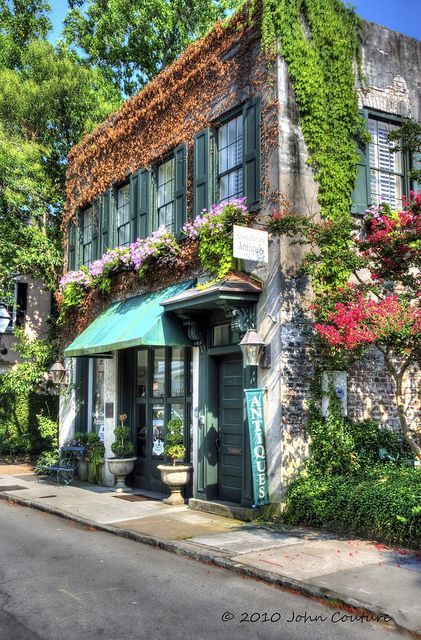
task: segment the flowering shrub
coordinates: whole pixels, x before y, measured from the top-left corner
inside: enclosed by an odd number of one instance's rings
[[[397,410],[403,434],[414,455],[421,458],[421,447],[408,425],[404,407],[403,378],[411,363],[420,362],[421,352],[420,261],[421,255],[421,194],[411,193],[409,199],[404,201],[402,210],[392,211],[388,205],[373,206],[367,213],[365,219],[367,232],[365,239],[352,238],[353,252],[356,257],[355,264],[366,269],[370,276],[369,281],[362,277],[362,272],[355,268],[354,273],[357,283],[339,289],[330,296],[329,305],[322,296],[316,302],[315,308],[319,321],[315,325],[316,331],[329,347],[333,355],[352,353],[360,357],[368,345],[373,345],[383,353],[386,365],[395,383],[395,394]]]
[[[187,222],[183,229],[184,234],[189,241],[199,241],[199,258],[202,266],[215,276],[212,283],[223,279],[232,267],[232,253],[233,233],[232,228],[234,224],[250,224],[253,219],[253,215],[248,210],[245,204],[245,198],[240,198],[227,203],[213,204],[208,212],[205,208],[201,216],[197,216],[195,220]]]
[[[60,315],[59,322],[63,321],[66,313],[71,307],[80,307],[87,292],[96,287],[104,293],[108,293],[111,288],[111,274],[126,270],[137,272],[140,278],[144,276],[151,264],[170,264],[178,254],[180,250],[174,236],[164,227],[161,227],[146,239],[138,239],[127,247],[119,247],[109,250],[98,260],[91,263],[89,268],[82,266],[79,270],[69,272],[62,277],[59,284],[59,289],[56,296],[60,307]]]
[[[335,311],[328,316],[328,324],[316,323],[315,330],[328,342],[331,347],[349,350],[361,349],[370,344],[375,344],[393,345],[395,350],[407,355],[411,349],[415,349],[418,341],[421,336],[421,309],[417,306],[411,305],[394,295],[387,296],[379,300],[366,297],[361,291],[353,301],[335,303]]]
[[[373,207],[366,212],[365,219],[367,230],[367,238],[358,242],[361,255],[369,261],[371,266],[373,279],[399,279],[412,288],[419,286],[419,274],[414,274],[413,269],[419,268],[420,264],[421,234],[421,193],[410,192],[409,199],[403,198],[403,208],[399,211],[392,211],[388,205],[384,204],[379,207]]]

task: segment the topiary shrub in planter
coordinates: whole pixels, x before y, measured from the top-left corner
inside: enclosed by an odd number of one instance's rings
[[[126,477],[133,471],[136,458],[131,455],[134,451],[134,446],[132,440],[131,429],[127,426],[123,424],[127,418],[126,414],[119,415],[120,425],[114,430],[115,440],[110,447],[115,456],[107,459],[108,466],[111,473],[115,475],[116,481],[115,490],[119,492],[132,490],[126,484]]]
[[[163,483],[170,487],[171,493],[170,497],[163,500],[164,503],[174,505],[184,504],[184,500],[181,494],[181,488],[189,482],[192,465],[183,463],[186,453],[186,448],[184,444],[183,424],[181,419],[174,418],[168,421],[164,447],[164,455],[172,460],[172,465],[158,465]]]

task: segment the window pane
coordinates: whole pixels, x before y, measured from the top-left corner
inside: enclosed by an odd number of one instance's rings
[[[172,347],[171,370],[171,396],[173,397],[180,396],[184,395],[185,386],[184,365],[185,352],[184,348],[180,347]]]
[[[219,196],[220,202],[229,202],[234,199],[238,198],[242,196],[243,182],[243,174],[241,168],[240,170],[236,170],[220,178],[220,192]]]
[[[218,147],[221,149],[227,146],[228,144],[228,128],[227,124],[220,126],[219,130]]]
[[[163,457],[164,441],[165,434],[164,413],[164,405],[152,405],[152,457]]]
[[[147,365],[148,359],[148,352],[146,348],[137,352],[137,397],[145,397],[147,394],[147,377],[148,369]]]
[[[170,229],[173,225],[174,195],[174,163],[173,158],[158,167],[158,227],[163,225]]]
[[[89,266],[92,260],[92,207],[88,207],[82,214],[82,262],[85,266]]]
[[[143,404],[138,406],[137,410],[138,412],[138,421],[136,429],[137,433],[136,444],[136,455],[139,457],[145,457],[147,449],[147,430],[146,411],[147,405]]]
[[[119,188],[117,192],[117,227],[118,243],[120,246],[124,246],[130,243],[130,218],[129,195],[129,184]]]
[[[171,419],[180,419],[182,422],[184,428],[184,404],[178,403],[174,404],[170,404],[171,411]]]
[[[92,431],[96,433],[103,432],[104,426],[104,359],[93,359],[93,387],[92,394],[93,392],[92,413]]]
[[[165,348],[159,348],[153,350],[153,397],[164,397],[165,379]]]
[[[129,184],[126,184],[118,189],[117,196],[117,207],[119,208],[123,207],[127,204],[129,203]]]

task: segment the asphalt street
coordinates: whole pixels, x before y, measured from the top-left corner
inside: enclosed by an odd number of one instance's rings
[[[79,525],[48,514],[0,501],[0,640],[141,640],[215,639],[324,640],[383,640],[400,637],[397,633],[382,625],[355,618],[348,612],[339,610],[213,566],[209,566],[154,548]]]

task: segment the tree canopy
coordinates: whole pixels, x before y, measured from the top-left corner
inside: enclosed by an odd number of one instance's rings
[[[84,52],[90,64],[96,65],[103,70],[109,79],[127,96],[135,93],[164,67],[172,62],[185,48],[191,41],[205,34],[218,19],[225,17],[235,4],[235,0],[118,0],[111,2],[101,0],[69,0],[70,10],[65,20],[64,36],[68,45]]]
[[[101,70],[88,64],[62,43],[54,46],[45,39],[51,26],[47,13],[49,5],[41,0],[26,2],[0,0],[0,238],[0,300],[10,287],[10,281],[15,272],[28,273],[40,277],[48,288],[55,290],[62,265],[61,219],[65,198],[66,157],[72,146],[79,141],[121,103],[120,95]]]

